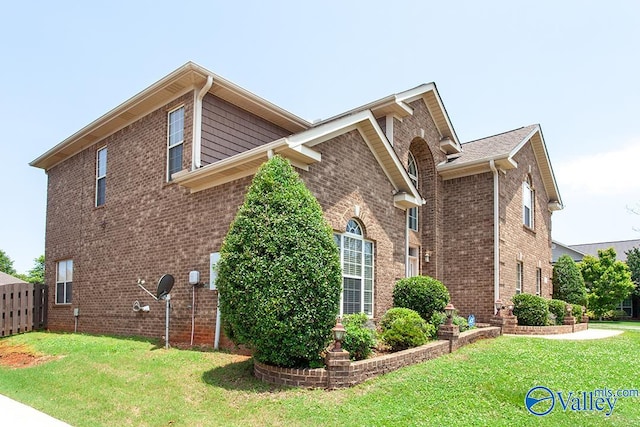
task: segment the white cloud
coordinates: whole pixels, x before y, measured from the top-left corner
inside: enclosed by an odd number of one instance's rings
[[[626,204],[633,203],[640,198],[640,139],[638,139],[619,148],[619,149],[606,152],[578,155],[567,162],[559,163],[554,167],[561,193],[573,193],[588,194],[593,196],[608,195],[627,195],[633,198],[626,200]],[[611,141],[603,141],[603,144],[611,144]]]

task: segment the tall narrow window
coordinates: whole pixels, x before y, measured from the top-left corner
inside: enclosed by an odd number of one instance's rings
[[[70,304],[72,300],[73,265],[73,260],[64,260],[57,263],[56,280],[56,285],[55,304]]]
[[[374,272],[374,243],[364,239],[361,226],[352,218],[348,223],[344,234],[336,234],[334,238],[339,248],[343,273],[343,290],[340,309],[341,315],[363,312],[368,315],[373,315],[373,294]]]
[[[97,150],[96,165],[96,196],[95,203],[96,207],[104,205],[106,200],[106,182],[107,160],[107,148],[105,147]]]
[[[517,262],[516,279],[516,294],[518,294],[522,293],[523,275],[523,263],[521,262]]]
[[[419,275],[419,268],[418,257],[419,251],[418,247],[409,247],[408,261],[408,277],[413,277]]]
[[[527,227],[533,229],[534,227],[534,218],[535,194],[533,188],[532,190],[531,178],[528,176],[526,181],[523,184],[523,224]]]
[[[542,270],[539,268],[537,268],[536,271],[536,295],[540,296],[541,294],[542,273]]]
[[[181,170],[182,170],[183,149],[184,131],[184,107],[180,107],[168,113],[168,153],[167,157],[168,163],[167,181],[171,181],[173,174]]]
[[[416,188],[418,188],[418,174],[417,165],[414,156],[409,152],[408,162],[408,166],[407,171],[410,179]],[[408,216],[408,228],[417,232],[418,228],[418,207],[414,207],[409,209]]]

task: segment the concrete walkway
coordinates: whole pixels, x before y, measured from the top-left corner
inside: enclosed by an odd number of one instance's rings
[[[2,426],[39,427],[70,427],[70,425],[41,412],[33,408],[13,400],[0,394],[0,417]]]
[[[509,334],[508,336],[535,338],[542,338],[560,340],[587,340],[608,338],[622,334],[624,330],[604,329],[588,329],[586,330],[572,333],[549,335],[513,335]]]

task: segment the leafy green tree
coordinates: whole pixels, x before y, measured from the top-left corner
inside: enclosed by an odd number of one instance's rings
[[[17,274],[15,269],[13,265],[13,261],[4,251],[0,250],[0,271],[8,274],[14,276]]]
[[[258,361],[284,367],[302,367],[317,363],[322,350],[328,345],[338,312],[342,280],[338,249],[333,238],[333,231],[323,217],[320,205],[287,161],[279,156],[274,156],[258,170],[221,248],[217,285],[220,293],[220,307],[226,334],[237,343],[250,346],[254,351],[254,356]]]
[[[627,266],[629,267],[631,274],[631,279],[635,285],[634,294],[640,297],[640,248],[635,247],[630,250],[626,252],[627,258]]]
[[[34,259],[34,267],[27,272],[26,280],[30,283],[39,284],[43,284],[45,279],[44,272],[45,274],[45,257],[46,256],[42,255]]]
[[[593,311],[595,315],[601,319],[606,312],[614,309],[623,300],[628,297],[635,287],[631,279],[631,274],[628,266],[623,262],[616,260],[616,251],[612,248],[598,251],[598,258],[587,255],[579,265],[588,292],[587,299],[589,309]]]
[[[567,255],[562,255],[553,267],[552,284],[553,282],[553,298],[564,301],[571,304],[586,305],[587,293],[583,277],[578,266],[571,257]]]

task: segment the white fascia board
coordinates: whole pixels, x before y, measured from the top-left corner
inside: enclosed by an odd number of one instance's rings
[[[520,143],[510,151],[509,155],[510,159],[512,157],[521,150],[524,145],[540,130],[538,125],[528,134],[528,135],[524,137]]]
[[[435,86],[432,82],[427,84],[423,84],[416,87],[400,93],[396,95],[396,102],[410,103],[420,98],[422,98],[425,93],[430,91],[435,90]]]

